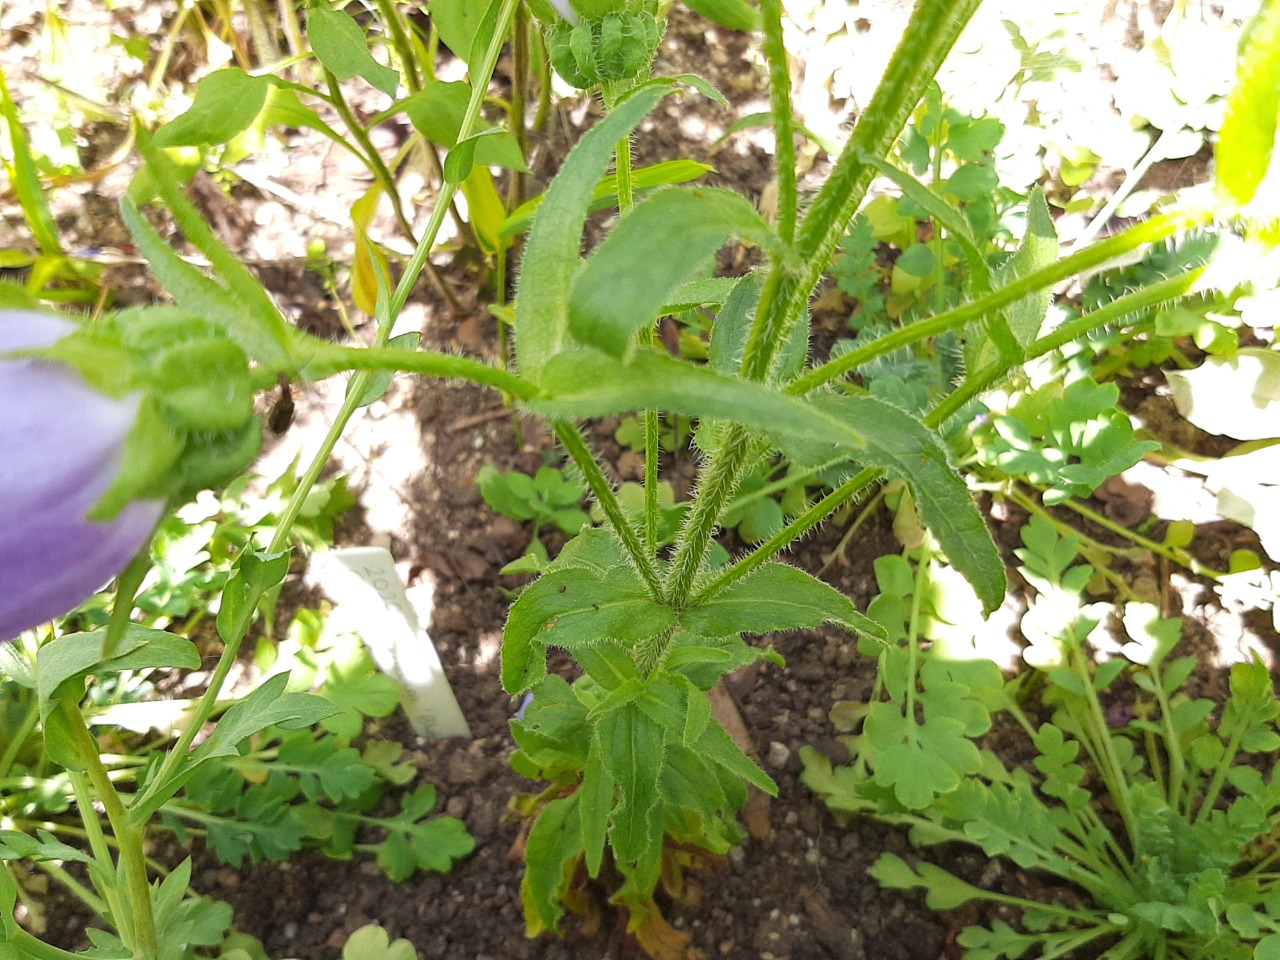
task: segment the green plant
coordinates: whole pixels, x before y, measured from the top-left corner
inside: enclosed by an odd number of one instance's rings
[[[533,477],[517,470],[502,474],[491,465],[485,464],[475,479],[487,504],[497,512],[518,521],[533,521],[534,529],[530,548],[543,562],[547,559],[545,549],[537,538],[542,525],[550,525],[570,536],[576,535],[584,526],[590,525],[592,519],[580,508],[587,489],[580,480],[570,478],[559,468],[543,465]]]
[[[911,766],[895,762],[901,733],[873,728],[879,714],[866,713],[855,766],[834,769],[825,757],[805,748],[806,780],[839,813],[866,813],[909,826],[916,844],[961,841],[1072,883],[1087,893],[1088,904],[1043,903],[979,888],[925,861],[913,867],[896,854],[883,854],[871,872],[886,888],[925,888],[930,906],[947,910],[980,898],[1023,909],[1020,929],[998,920],[989,927],[969,926],[958,940],[976,958],[1060,957],[1090,943],[1106,947],[1105,957],[1265,957],[1280,946],[1275,840],[1280,834],[1280,769],[1258,768],[1280,749],[1279,707],[1268,671],[1258,660],[1232,667],[1230,698],[1222,709],[1183,690],[1197,663],[1196,658],[1169,659],[1180,635],[1180,620],[1161,618],[1149,604],[1127,603],[1117,617],[1127,637],[1117,656],[1093,667],[1086,643],[1108,612],[1106,605],[1080,606],[1079,594],[1093,573],[1087,565],[1074,563],[1079,545],[1036,516],[1023,531],[1022,570],[1049,609],[1028,612],[1023,622],[1039,673],[1003,687],[988,663],[986,683],[953,681],[976,666],[927,659],[915,678],[887,668],[884,683],[894,693],[889,725],[915,722],[897,704],[923,703],[922,733],[932,724],[940,729],[929,744],[930,755]],[[972,741],[989,727],[988,708],[1009,710],[1035,748],[1034,771],[1007,768]],[[1052,719],[1035,727],[1014,699],[1034,689],[1052,712]]]
[[[472,81],[446,156],[435,206],[398,278],[354,223],[367,305],[377,322],[372,344],[354,347],[309,336],[288,324],[258,280],[218,241],[189,200],[166,147],[242,133],[273,106],[285,106],[294,126],[313,123],[292,82],[233,68],[203,80],[191,110],[153,134],[136,133],[146,173],[121,206],[126,226],[179,307],[136,310],[77,328],[51,348],[0,358],[1,363],[40,359],[89,378],[100,393],[126,392],[104,356],[148,366],[178,350],[197,364],[166,367],[158,396],[194,420],[229,413],[223,394],[234,385],[237,438],[256,440],[256,422],[243,413],[252,394],[352,371],[350,386],[330,432],[281,511],[269,544],[242,548],[223,588],[215,623],[223,649],[181,735],[137,781],[115,785],[80,705],[93,677],[200,663],[189,640],[129,622],[147,557],[125,565],[105,630],[60,636],[38,647],[34,700],[47,756],[67,769],[92,863],[83,893],[114,930],[109,946],[143,959],[189,957],[201,943],[187,924],[183,877],[153,887],[141,837],[159,813],[192,785],[244,760],[267,731],[307,728],[343,712],[341,706],[274,676],[224,710],[218,698],[262,604],[289,572],[291,534],[332,448],[354,411],[383,393],[393,371],[462,379],[501,390],[547,421],[597,501],[606,525],[581,533],[512,604],[501,651],[504,689],[535,694],[516,731],[520,769],[551,784],[519,807],[529,819],[523,892],[529,930],[557,930],[586,880],[599,882],[644,942],[664,932],[654,896],[659,884],[678,886],[680,870],[724,850],[747,785],[776,789],[712,717],[707,690],[732,668],[770,655],[741,636],[833,622],[887,644],[893,623],[878,624],[832,586],[776,560],[781,552],[886,474],[896,480],[952,570],[969,581],[984,612],[1004,599],[1005,569],[962,475],[951,464],[948,425],[971,400],[1024,365],[1107,325],[1187,292],[1198,274],[1184,270],[1040,335],[1053,284],[1250,205],[1257,187],[1245,170],[1268,167],[1273,142],[1223,134],[1218,160],[1227,198],[1216,209],[1180,208],[1061,257],[1044,204],[1033,195],[1019,249],[996,271],[975,259],[966,300],[865,340],[826,363],[809,363],[807,305],[860,204],[977,3],[923,1],[830,175],[801,215],[789,73],[779,0],[759,6],[777,139],[776,213],[770,220],[735,192],[702,186],[657,189],[637,202],[630,136],[666,96],[716,93],[697,78],[625,78],[612,68],[646,62],[649,28],[626,31],[619,15],[658,17],[654,5],[624,0],[541,5],[545,26],[570,35],[568,52],[586,80],[602,77],[606,114],[569,153],[538,208],[528,235],[514,306],[515,370],[391,340],[391,330],[424,270],[455,195],[483,182],[507,133],[480,120],[489,80],[518,18],[518,0],[494,0],[484,10],[448,2],[435,9],[441,34],[467,61]],[[847,478],[731,564],[713,566],[711,544],[751,467],[776,449],[802,470],[841,466]],[[228,454],[200,477],[169,476],[175,438],[202,453],[223,454],[223,436],[153,416],[135,421],[109,508],[143,495],[175,508],[185,495],[240,472]],[[897,350],[948,336],[964,340],[965,378],[917,416],[858,387],[848,376]],[[935,734],[950,745],[981,724],[939,723],[971,678],[885,656],[895,706],[877,711],[925,757]],[[310,42],[325,69],[331,107],[343,111],[339,77],[360,77],[393,98],[400,92],[393,72],[369,52],[365,30],[340,8],[311,6]],[[643,410],[645,473],[639,513],[627,512],[574,420]],[[663,547],[658,412],[698,418],[699,478],[674,543]],[[657,318],[694,305],[716,314],[706,365],[674,356],[654,344]],[[325,792],[324,765],[340,795],[354,769],[346,745],[280,736],[304,757],[297,789]],[[1272,30],[1249,51],[1237,110],[1274,115],[1274,94],[1257,81],[1280,48]],[[743,277],[695,280],[695,270],[735,235],[761,249],[762,267]],[[608,236],[580,263],[585,220],[612,163],[619,218]],[[158,200],[211,265],[212,277],[177,254],[143,213]],[[0,874],[5,949],[61,957],[11,920],[17,891],[8,872]],[[572,684],[546,672],[549,648],[568,650],[584,671]],[[396,39],[397,12],[376,6],[402,66],[416,55],[412,37]],[[412,834],[428,802],[419,793],[391,834]],[[931,697],[921,730],[912,733],[917,676]],[[201,335],[147,344],[152,326]],[[401,74],[413,97],[426,82]],[[380,160],[367,146],[360,155],[377,170]],[[101,802],[113,843],[93,804]]]

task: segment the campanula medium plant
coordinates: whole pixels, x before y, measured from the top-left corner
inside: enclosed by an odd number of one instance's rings
[[[225,648],[184,734],[128,793],[113,786],[76,706],[88,675],[149,666],[194,666],[194,650],[180,637],[128,626],[129,591],[121,590],[112,644],[87,634],[58,637],[39,651],[39,699],[49,753],[73,769],[82,810],[102,799],[117,846],[91,830],[92,874],[116,934],[110,948],[145,959],[187,956],[193,943],[174,932],[188,921],[181,896],[152,891],[140,835],[165,802],[268,725],[310,725],[333,709],[321,698],[286,690],[283,677],[270,679],[223,716],[207,739],[197,745],[261,599],[288,570],[288,529],[351,413],[381,394],[392,371],[465,379],[501,390],[549,423],[595,496],[606,523],[576,538],[512,606],[504,635],[501,682],[509,693],[535,692],[529,709],[515,725],[517,769],[551,784],[521,806],[529,819],[522,893],[529,931],[555,930],[590,879],[604,880],[642,943],[665,936],[654,893],[696,858],[726,851],[748,786],[777,789],[713,718],[707,690],[734,667],[768,655],[741,635],[833,622],[880,641],[887,632],[834,588],[776,559],[787,547],[885,475],[902,481],[941,550],[989,612],[1004,598],[1005,567],[939,431],[969,400],[1028,360],[1193,287],[1196,271],[1182,272],[1041,336],[1040,322],[1052,285],[1210,219],[1215,211],[1196,209],[1162,215],[1059,259],[1052,223],[1032,220],[1009,271],[976,272],[962,304],[895,329],[823,364],[809,360],[806,305],[901,130],[978,4],[977,0],[921,0],[882,80],[822,187],[802,206],[780,0],[760,3],[776,140],[776,214],[767,219],[750,200],[729,190],[699,186],[661,189],[636,200],[629,138],[667,96],[716,95],[699,79],[645,77],[662,25],[659,7],[646,0],[534,2],[555,66],[571,82],[602,87],[609,111],[569,154],[538,207],[523,255],[515,306],[515,370],[390,342],[390,331],[426,264],[450,203],[501,131],[481,128],[480,109],[520,0],[492,0],[470,44],[471,85],[430,220],[397,281],[359,236],[376,294],[377,337],[369,348],[346,347],[305,336],[287,323],[259,283],[215,238],[185,195],[164,147],[217,120],[234,134],[255,120],[274,78],[222,76],[258,98],[197,97],[190,119],[136,140],[156,194],[213,267],[212,278],[177,255],[148,220],[136,197],[125,197],[121,211],[137,245],[180,309],[140,311],[84,327],[32,356],[73,366],[106,398],[140,393],[134,424],[122,439],[122,467],[95,508],[111,516],[134,500],[172,502],[241,468],[257,447],[248,404],[256,390],[354,371],[341,412],[271,544],[245,551],[222,596],[217,626]],[[712,539],[749,467],[776,449],[799,465],[842,465],[848,479],[734,563],[712,566]],[[848,376],[895,349],[955,330],[975,344],[964,380],[919,418],[865,393]],[[696,494],[669,549],[659,534],[659,415],[697,417],[701,460]],[[643,410],[646,483],[640,514],[625,510],[576,421]],[[358,36],[360,27],[341,10],[320,5],[309,22],[316,53],[335,77],[363,76],[394,98],[397,78],[362,49],[319,41]],[[675,358],[654,344],[658,317],[693,305],[716,314],[706,364]],[[1269,160],[1270,145],[1239,138],[1219,156],[1231,207],[1247,204],[1256,185],[1239,170]],[[697,282],[693,270],[733,236],[760,248],[765,263],[745,276]],[[584,225],[603,180],[621,215],[605,240],[581,262]],[[573,684],[547,673],[546,652],[553,646],[570,651],[584,672]],[[47,957],[10,918],[0,941]],[[14,903],[13,884],[0,874],[0,907]]]

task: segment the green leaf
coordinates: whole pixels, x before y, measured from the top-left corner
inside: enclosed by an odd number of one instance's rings
[[[466,180],[475,166],[477,150],[479,145],[497,136],[501,136],[504,132],[495,128],[491,128],[471,135],[460,142],[446,154],[443,171],[446,182],[456,185]]]
[[[387,932],[380,926],[371,924],[359,928],[351,933],[343,947],[341,960],[418,960],[418,953],[410,941],[402,938],[391,941]]]
[[[367,406],[381,399],[385,394],[394,375],[392,371],[379,370],[372,373],[366,382],[356,406],[359,408]],[[421,333],[411,332],[392,337],[386,344],[386,348],[416,351],[421,343]],[[349,381],[348,392],[350,391],[350,384],[355,381]]]
[[[1280,4],[1270,2],[1265,4],[1246,30],[1237,71],[1237,82],[1228,98],[1215,152],[1217,184],[1237,205],[1244,206],[1252,199],[1272,163],[1280,108]]]
[[[121,216],[139,250],[165,289],[185,310],[216,324],[249,354],[258,358],[269,356],[277,351],[275,343],[263,337],[249,314],[227,289],[181,258],[162,238],[141,213],[127,193],[120,200]]]
[[[664,96],[674,91],[670,85],[642,86],[618,105],[577,143],[546,193],[546,200],[535,218],[526,246],[517,292],[516,355],[521,375],[535,384],[540,382],[547,362],[563,350],[568,340],[568,302],[573,279],[577,272],[584,225],[594,191],[609,164],[618,142],[632,131]]]
[[[572,880],[571,863],[582,851],[580,816],[580,793],[575,793],[567,797],[554,800],[547,804],[529,832],[525,854],[525,873],[521,887],[521,899],[525,907],[530,936],[540,929],[530,918],[537,917],[542,929],[557,932],[560,918],[564,911],[559,901]]]
[[[845,595],[807,573],[785,564],[769,563],[743,578],[709,600],[686,609],[680,616],[681,625],[690,632],[707,636],[719,636],[749,631],[759,633],[790,629],[815,627],[831,620],[879,641],[887,641],[887,635],[882,627],[861,614]]]
[[[651,196],[626,213],[588,261],[572,290],[569,302],[569,327],[575,338],[615,356],[629,356],[636,344],[635,333],[653,322],[671,292],[692,276],[699,265],[733,235],[763,243],[771,231],[753,204],[737,193],[721,189],[695,187],[666,189]]]
[[[471,94],[471,86],[462,82],[430,81],[421,90],[400,102],[399,106],[406,112],[415,128],[435,144],[452,149],[456,145]],[[470,149],[475,150],[471,162],[528,172],[528,167],[516,141],[509,131],[491,128],[478,130],[482,136]],[[451,182],[460,182],[466,179],[467,173],[458,174],[450,174]]]
[[[841,449],[852,459],[884,469],[908,482],[922,518],[939,541],[951,564],[972,584],[987,614],[1004,602],[1005,566],[959,472],[951,466],[945,446],[921,423],[895,407],[871,397],[822,394],[806,400],[782,394],[763,385],[726,377],[655,351],[640,351],[629,365],[592,350],[578,350],[558,356],[543,372],[544,398],[529,402],[531,408],[551,417],[593,417],[647,408],[739,422],[796,443],[807,442],[809,452],[826,463]]]
[[[348,14],[322,3],[309,8],[307,20],[307,36],[314,52],[324,66],[341,82],[359,75],[377,89],[394,99],[398,90],[399,76],[397,71],[379,64],[369,52],[365,35],[358,23]]]
[[[991,272],[973,237],[971,228],[962,213],[931,189],[912,176],[880,158],[863,156],[863,160],[899,187],[904,195],[945,228],[948,234],[959,243],[968,267],[970,280],[976,293],[980,295],[991,290]]]
[[[149,134],[139,128],[136,142],[156,187],[188,240],[207,257],[221,278],[229,287],[233,313],[226,317],[208,317],[216,322],[226,322],[228,333],[253,359],[283,366],[288,364],[287,351],[292,342],[291,329],[262,285],[237,256],[218,239],[184,191],[173,164],[154,144]],[[127,214],[132,207],[137,221],[142,221],[135,207],[126,195],[121,202],[121,211]],[[176,255],[170,250],[160,258],[170,264]],[[204,311],[193,305],[191,311],[204,315]],[[163,241],[155,234],[155,240],[163,246]],[[152,256],[143,252],[154,265]]]
[[[710,165],[689,159],[677,159],[657,163],[633,169],[631,183],[634,195],[639,197],[661,186],[680,184],[699,179],[707,173],[716,171]],[[536,212],[545,200],[545,194],[539,194],[524,203],[509,214],[501,225],[502,237],[511,237],[527,230]],[[588,212],[596,212],[617,207],[617,174],[608,174],[594,188]],[[705,301],[697,300],[688,306],[695,306]],[[727,282],[711,280],[703,283]]]
[[[44,254],[53,257],[60,256],[62,252],[57,226],[52,214],[32,156],[26,131],[11,96],[4,74],[0,71],[0,114],[6,121],[12,153],[13,185],[29,227]]]
[[[598,723],[598,735],[601,743],[608,746],[603,752],[603,764],[609,775],[618,785],[621,800],[613,813],[609,839],[617,857],[625,864],[641,860],[650,841],[651,823],[657,803],[657,784],[663,761],[664,739],[662,727],[633,703],[605,714]]]
[[[225,144],[249,128],[262,110],[272,83],[267,76],[251,76],[241,69],[233,67],[211,73],[200,81],[191,108],[156,131],[153,142],[160,147],[193,146],[213,144]]]
[[[593,569],[571,568],[549,573],[526,588],[510,609],[502,644],[502,676],[504,688],[512,695],[524,691],[545,672],[544,647],[555,644],[570,650],[608,640],[629,644],[659,634],[675,621],[674,611],[654,601],[634,570],[625,563],[602,574]]]
[[[1037,337],[1053,297],[1052,287],[1045,287],[1009,305],[982,324],[972,325],[966,332],[966,362],[971,370],[981,370],[1000,359],[1008,363],[1020,362],[1024,354],[1023,349]],[[996,288],[1005,286],[1055,262],[1059,255],[1058,238],[1043,192],[1037,187],[1028,198],[1026,228],[1023,239],[1014,255],[994,273],[991,281]]]
[[[492,22],[492,10],[499,4],[497,0],[430,0],[429,9],[433,24],[439,32],[441,40],[459,59],[467,61],[478,38],[483,38],[482,27],[487,19]]]
[[[610,814],[614,806],[614,799],[617,782],[605,765],[604,758],[606,751],[601,739],[601,728],[597,725],[592,732],[592,740],[579,792],[581,796],[580,812],[583,847],[585,851],[585,860],[590,877],[598,877],[603,861],[603,854]]]
[[[910,889],[922,887],[926,890],[926,903],[933,910],[951,910],[973,899],[983,899],[988,896],[985,891],[962,880],[931,863],[923,862],[914,870],[898,855],[885,852],[867,872],[884,887],[890,889]]]
[[[100,676],[129,670],[140,670],[159,667],[171,667],[191,670],[199,668],[200,658],[194,643],[176,635],[130,623],[112,656],[104,659],[102,652],[107,630],[103,628],[87,633],[66,634],[46,644],[38,650],[36,674],[42,719],[48,717],[64,684],[74,680],[82,680],[89,672]]]
[[[688,6],[709,19],[731,29],[750,32],[760,29],[760,15],[757,9],[743,0],[686,0]]]

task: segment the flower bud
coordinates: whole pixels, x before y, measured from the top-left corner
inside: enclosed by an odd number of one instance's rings
[[[119,572],[148,540],[165,507],[158,499],[127,503],[110,522],[92,522],[86,517],[112,484],[120,469],[126,437],[131,432],[142,398],[138,392],[111,398],[93,387],[72,367],[53,360],[0,358],[0,450],[0,642],[72,609]],[[21,311],[0,311],[0,353],[48,346],[76,329],[74,324],[51,315]]]
[[[253,381],[246,353],[211,323],[171,307],[126,311],[93,325],[79,325],[57,316],[26,311],[0,311],[0,401],[6,406],[0,428],[0,641],[72,608],[122,570],[150,536],[167,503],[181,502],[201,489],[226,483],[252,463],[261,443],[261,428],[253,409]]]
[[[600,83],[629,80],[646,70],[652,61],[665,26],[658,16],[656,0],[538,0],[532,6],[546,28],[544,36],[552,65],[566,81],[581,89]]]

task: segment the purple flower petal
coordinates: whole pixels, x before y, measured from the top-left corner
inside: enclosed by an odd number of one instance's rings
[[[89,522],[85,516],[106,491],[119,469],[123,442],[133,423],[139,401],[137,395],[114,401],[91,388],[76,371],[49,361],[0,359],[0,641],[71,610],[120,572],[146,542],[163,513],[163,502],[134,502],[108,523]],[[70,323],[52,315],[21,311],[0,311],[0,352],[49,345],[74,328]]]

